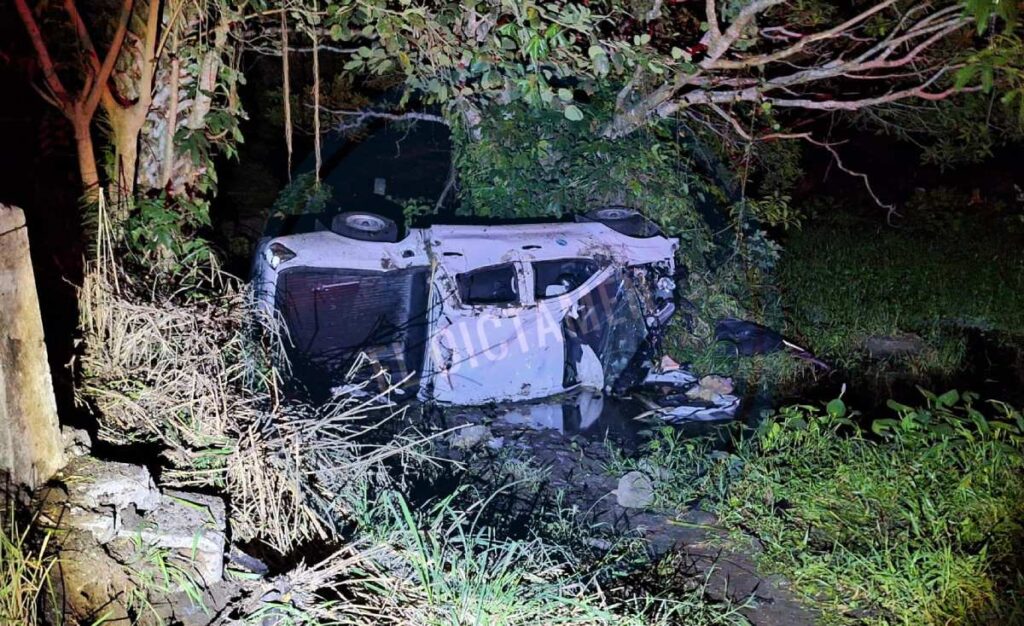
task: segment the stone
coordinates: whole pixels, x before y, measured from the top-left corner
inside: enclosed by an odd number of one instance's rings
[[[619,479],[616,494],[617,503],[624,508],[640,509],[649,507],[654,501],[654,489],[651,481],[644,473],[637,471],[630,471]]]
[[[880,359],[894,356],[921,353],[927,346],[922,338],[913,334],[887,337],[883,336],[870,336],[864,340],[864,347],[872,358]]]
[[[167,490],[160,496],[158,505],[136,519],[127,518],[117,532],[119,537],[137,539],[143,544],[173,550],[190,560],[197,576],[206,587],[223,579],[226,517],[224,501],[218,497],[204,494]]]
[[[82,457],[68,466],[65,471],[69,502],[72,506],[88,510],[100,510],[111,508],[116,512],[131,506],[139,510],[146,511],[155,508],[161,501],[160,495],[148,471],[145,467],[125,463],[100,461],[86,457]]]
[[[90,453],[92,446],[92,441],[88,432],[82,429],[73,428],[68,426],[61,426],[61,434],[64,445],[64,454],[67,459],[72,459],[87,455]]]
[[[715,514],[698,508],[691,508],[680,515],[679,519],[684,522],[695,525],[713,527],[718,524],[718,519]]]
[[[487,426],[479,425],[473,425],[457,429],[449,438],[449,443],[452,448],[466,450],[490,439],[491,437],[491,431]]]
[[[58,526],[60,531],[54,535],[61,551],[75,556],[60,566],[58,577],[64,612],[81,618],[101,614],[96,611],[110,604],[115,618],[120,619],[126,609],[119,600],[129,588],[145,578],[140,572],[147,571],[159,577],[159,564],[152,560],[155,548],[172,552],[166,557],[188,572],[204,595],[204,603],[231,591],[235,583],[224,579],[226,507],[221,497],[170,490],[158,491],[146,467],[81,457],[72,461],[49,487],[41,493],[41,519]],[[147,599],[160,613],[175,616],[163,622],[198,626],[209,622],[209,616],[188,597],[194,589],[173,585],[174,579],[167,581],[171,588],[160,585],[143,589],[150,595]]]
[[[13,481],[33,489],[42,485],[65,464],[54,393],[49,367],[24,215],[20,209],[0,204],[0,469],[5,470]]]
[[[670,470],[660,465],[651,462],[648,458],[643,458],[638,464],[639,469],[656,481],[661,482],[666,482],[671,481],[674,477],[674,473]]]

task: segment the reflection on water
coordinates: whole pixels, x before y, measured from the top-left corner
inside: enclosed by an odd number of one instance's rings
[[[661,418],[640,400],[597,394],[587,390],[573,394],[553,397],[534,402],[501,404],[488,407],[446,407],[440,411],[449,427],[468,423],[490,423],[495,426],[516,429],[528,429],[558,433],[568,438],[579,436],[594,440],[611,439],[627,445],[639,445],[654,431],[666,425],[692,436],[701,436],[720,432],[722,424],[730,424],[732,420],[671,423]],[[746,415],[755,421],[759,410]]]

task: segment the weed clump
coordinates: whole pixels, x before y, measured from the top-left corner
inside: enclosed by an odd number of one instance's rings
[[[89,265],[80,295],[81,325],[85,344],[79,400],[95,410],[101,439],[120,447],[141,443],[157,446],[167,467],[161,481],[169,486],[211,488],[230,494],[234,537],[244,540],[259,538],[283,554],[303,541],[333,537],[352,512],[352,502],[370,485],[383,487],[392,481],[382,463],[388,458],[411,454],[416,446],[403,440],[373,446],[362,435],[402,412],[391,399],[392,383],[366,358],[352,365],[346,392],[327,403],[314,405],[282,398],[280,373],[283,336],[253,306],[246,286],[211,265],[175,276],[127,270],[107,257]]]
[[[657,434],[640,463],[663,468],[672,478],[660,487],[660,504],[682,509],[697,502],[716,513],[738,542],[750,534],[762,545],[761,567],[784,575],[834,623],[1016,623],[1024,614],[1020,599],[1024,579],[1016,551],[1024,538],[1024,479],[1024,418],[1019,411],[1001,402],[980,403],[976,394],[951,392],[941,395],[926,393],[923,406],[915,407],[889,402],[897,416],[874,420],[866,431],[838,399],[823,409],[805,405],[784,407],[752,436],[738,438],[731,450],[715,449],[710,441],[681,438],[669,428]]]

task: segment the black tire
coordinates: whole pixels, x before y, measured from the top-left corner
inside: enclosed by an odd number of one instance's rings
[[[595,208],[584,214],[586,221],[593,221],[601,223],[622,234],[633,237],[649,237],[661,234],[660,229],[653,223],[636,210],[625,206],[614,205]]]
[[[331,231],[335,233],[349,238],[363,241],[384,242],[392,243],[398,241],[398,227],[394,221],[374,213],[362,212],[346,212],[336,215],[331,221]]]

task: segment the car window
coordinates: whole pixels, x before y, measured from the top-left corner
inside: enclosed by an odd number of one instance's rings
[[[532,264],[534,275],[534,295],[537,300],[558,296],[571,291],[577,288],[599,270],[598,265],[593,259],[561,259],[549,261],[539,261]]]
[[[506,304],[518,302],[519,297],[516,270],[512,264],[503,264],[483,268],[460,274],[456,277],[461,301],[468,305],[483,305]]]
[[[646,336],[646,328],[635,290],[628,276],[617,273],[579,299],[579,317],[567,319],[568,330],[574,339],[590,346],[599,358],[604,368],[607,386],[614,384],[633,358]]]

